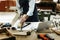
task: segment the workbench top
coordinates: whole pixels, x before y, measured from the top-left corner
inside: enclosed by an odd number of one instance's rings
[[[18,18],[20,16],[15,12],[0,12],[0,23],[9,23],[14,24]]]
[[[58,35],[55,33],[36,33],[39,34],[50,34],[54,39],[55,40],[60,40],[60,35]]]
[[[35,31],[33,31],[31,32],[31,35],[19,35],[19,34],[21,34],[21,32],[16,30],[9,30],[13,35],[15,35],[16,38],[16,40],[39,40],[37,39],[37,36],[36,34]],[[18,34],[18,35],[17,35]]]

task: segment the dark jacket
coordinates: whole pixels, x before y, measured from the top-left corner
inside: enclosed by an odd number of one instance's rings
[[[29,0],[19,0],[20,7],[23,7],[23,14],[26,14],[29,10]],[[36,5],[35,6],[34,11],[32,16],[28,16],[30,17],[25,21],[28,22],[38,22],[38,16],[37,12]]]

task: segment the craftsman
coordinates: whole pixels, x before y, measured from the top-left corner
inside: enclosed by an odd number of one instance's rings
[[[16,4],[17,10],[20,15],[22,15],[20,19],[20,20],[22,23],[25,22],[38,22],[38,16],[36,7],[35,2],[35,0],[16,0]]]

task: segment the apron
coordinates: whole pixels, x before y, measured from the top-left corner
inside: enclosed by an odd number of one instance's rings
[[[24,8],[23,9],[23,14],[26,14],[28,12],[29,8],[29,0],[19,0],[20,7]],[[30,17],[25,21],[28,22],[38,22],[39,18],[38,20],[38,14],[36,13],[38,13],[36,8],[36,4],[34,8],[33,15],[32,16],[28,16]]]

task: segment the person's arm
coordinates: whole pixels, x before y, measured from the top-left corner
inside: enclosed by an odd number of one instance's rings
[[[26,15],[25,13],[20,20],[22,24],[23,23],[29,18],[30,15],[31,17],[33,14],[34,9],[35,5],[35,0],[30,0],[29,3],[29,9]]]
[[[35,0],[30,0],[29,3],[29,9],[27,13],[28,16],[32,16],[33,14],[33,13],[35,6]]]
[[[19,0],[16,0],[16,5],[17,11],[20,15],[21,14],[23,9],[21,7],[20,9]]]

